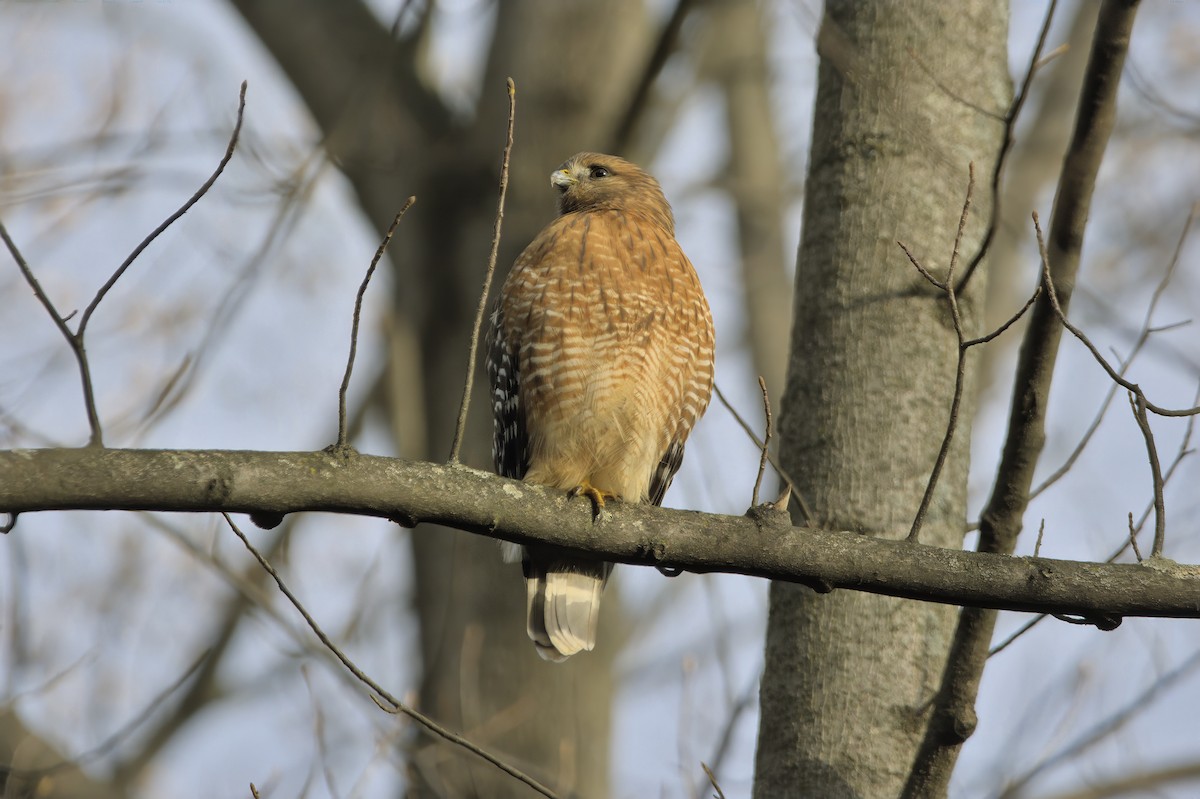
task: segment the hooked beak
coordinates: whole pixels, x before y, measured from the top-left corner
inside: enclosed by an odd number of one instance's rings
[[[576,178],[570,174],[568,169],[564,168],[555,171],[550,175],[551,184],[559,190],[564,192],[570,187],[574,185],[578,182]]]

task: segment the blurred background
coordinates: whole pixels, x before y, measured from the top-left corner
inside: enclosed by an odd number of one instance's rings
[[[311,450],[333,443],[355,291],[392,215],[417,195],[367,296],[350,407],[354,446],[367,453],[445,460],[465,372],[469,331],[487,260],[507,117],[506,76],[517,82],[516,140],[498,276],[555,211],[548,173],[576,150],[618,151],[660,178],[713,308],[718,334],[717,385],[754,429],[764,426],[757,376],[781,394],[822,10],[817,0],[373,0],[369,2],[8,0],[0,11],[0,217],[60,311],[80,310],[138,242],[196,190],[220,160],[234,123],[239,82],[249,81],[244,129],[231,165],[207,196],[142,255],[97,311],[87,338],[107,446]],[[218,517],[120,513],[28,514],[0,544],[0,750],[15,769],[49,768],[60,796],[248,796],[253,781],[264,797],[527,796],[492,769],[381,711],[319,646]],[[380,521],[309,513],[252,536],[336,642],[388,690],[541,778],[587,797],[710,796],[700,761],[714,768],[727,797],[750,795],[767,584],[746,578],[619,568],[607,594],[598,649],[558,667],[538,661],[523,631],[520,569],[500,563],[494,542],[423,526],[412,532]],[[952,795],[966,797],[1195,796],[1200,784],[1200,645],[1195,621],[1131,620],[1109,634],[1048,619],[995,655],[983,680],[979,730],[964,748]],[[1107,353],[1128,357],[1200,193],[1200,4],[1157,1],[1141,8],[1123,81],[1119,119],[1098,184],[1072,316]],[[1110,382],[1075,340],[1064,341],[1041,474],[1048,478],[1101,422],[1071,469],[1033,504],[1021,552],[1029,553],[1044,518],[1043,556],[1103,561],[1120,547],[1150,502],[1150,477],[1140,433],[1121,395],[1105,406]],[[1058,4],[1042,65],[1016,127],[989,264],[989,328],[1010,315],[1034,288],[1038,267],[1029,211],[1048,217],[1098,4],[1074,0]],[[0,260],[0,447],[81,446],[88,438],[75,361],[6,253]],[[749,506],[759,450],[716,399],[694,434],[666,505],[739,515]],[[1200,338],[1188,324],[1151,334],[1130,371],[1155,402],[1174,407],[1194,405]],[[984,388],[973,437],[972,508],[984,503],[1006,425],[1017,334],[986,347]],[[1167,485],[1168,557],[1200,561],[1200,466],[1184,454]],[[1149,326],[1187,322],[1200,306],[1197,244],[1187,240]],[[1014,0],[1009,45],[1014,82],[1023,80],[1048,3]],[[490,407],[476,395],[464,462],[489,468]],[[1193,446],[1186,420],[1153,419],[1164,467]],[[965,163],[930,191],[963,192]],[[996,644],[1030,621],[1005,613]],[[944,423],[942,398],[930,398],[936,436]]]

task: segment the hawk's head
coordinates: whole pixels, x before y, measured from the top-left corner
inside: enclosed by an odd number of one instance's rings
[[[551,174],[551,184],[560,191],[558,205],[560,214],[564,214],[597,210],[614,210],[644,216],[673,235],[674,223],[672,211],[657,181],[635,165],[617,156],[586,152],[573,155]]]

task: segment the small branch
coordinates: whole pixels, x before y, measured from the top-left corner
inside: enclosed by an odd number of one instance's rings
[[[338,435],[335,447],[341,451],[348,445],[347,436],[347,414],[346,410],[347,396],[356,354],[362,304],[370,280],[377,266],[384,254],[402,218],[416,201],[416,196],[410,196],[395,216],[375,254],[358,289],[354,305],[349,352],[346,366],[338,397]]]
[[[725,795],[718,783],[715,775],[708,765],[702,762],[701,761],[701,766],[714,790],[716,791],[716,795],[715,799],[725,799]]]
[[[1053,275],[1071,286],[1078,272],[1083,236],[1099,169],[1114,124],[1119,83],[1138,6],[1137,2],[1105,0],[1100,9],[1076,112],[1072,136],[1059,173],[1052,220],[1055,248]],[[1028,505],[1033,476],[1045,442],[1045,416],[1062,330],[1049,305],[1046,291],[1032,305],[1016,369],[1004,446],[991,493],[980,518],[979,552],[1007,555],[1014,551]],[[930,719],[908,775],[902,799],[945,795],[963,742],[974,730],[975,704],[997,616],[991,609],[971,607],[960,612]],[[988,235],[958,288],[962,288],[993,238]],[[1000,162],[1009,149],[1012,125],[1007,127]],[[1036,51],[1031,63],[1036,66],[1041,56]],[[998,186],[999,164],[993,186]]]
[[[927,280],[941,287],[945,294],[950,310],[957,339],[958,349],[955,382],[950,411],[945,433],[924,493],[907,538],[908,542],[916,542],[945,464],[956,430],[961,402],[965,387],[967,346],[954,286],[954,272],[959,256],[961,242],[969,216],[975,182],[974,162],[968,164],[969,178],[959,222],[945,281],[939,284],[928,271],[921,267],[909,250],[901,245],[910,261]]]
[[[1150,558],[1161,558],[1165,539],[1165,505],[1163,493],[1164,485],[1161,466],[1153,433],[1148,420],[1145,396],[1138,394],[1129,396],[1131,407],[1145,442],[1152,475],[1153,501],[1155,516],[1155,533]]]
[[[1022,794],[1022,789],[1039,775],[1081,754],[1104,740],[1147,709],[1150,704],[1200,668],[1200,650],[1192,654],[1176,667],[1148,686],[1122,708],[1102,720],[1072,742],[1042,761],[1005,787],[1002,797],[1014,797]]]
[[[977,338],[965,341],[963,346],[968,348],[989,343],[1004,333],[1025,315],[1038,299],[1042,290],[1040,282],[1029,298],[1019,310],[1014,313],[1011,317],[991,332]]]
[[[960,294],[964,292],[973,274],[986,255],[995,236],[999,221],[1000,205],[1000,186],[1008,157],[1015,141],[1014,133],[1017,119],[1029,95],[1032,81],[1036,73],[1059,52],[1061,47],[1043,59],[1042,55],[1057,7],[1057,0],[1051,0],[1044,19],[1022,83],[1006,115],[1002,144],[993,169],[991,188],[991,202],[989,222],[978,250],[966,268],[955,290]]]
[[[476,314],[470,344],[465,384],[454,437],[449,458],[450,464],[458,464],[473,386],[475,365],[477,357],[478,343],[497,260],[509,177],[509,167],[513,141],[515,118],[515,84],[511,76],[507,81],[509,108],[506,143],[503,151],[498,204],[486,275]]]
[[[188,201],[162,223],[138,245],[98,291],[83,313],[76,330],[72,332],[66,322],[74,313],[62,316],[48,298],[2,224],[0,224],[0,235],[31,288],[71,347],[78,365],[90,431],[89,446],[103,447],[103,435],[95,399],[93,382],[84,342],[87,326],[92,315],[106,295],[142,252],[162,233],[204,196],[222,173],[232,157],[239,137],[244,117],[247,83],[243,81],[240,88],[236,123],[224,155],[213,173]]]
[[[301,615],[309,627],[328,650],[361,682],[391,706],[391,711],[404,714],[437,736],[468,751],[500,769],[542,795],[553,799],[557,797],[549,788],[475,744],[438,724],[430,718],[401,702],[384,689],[367,675],[336,646],[287,586],[274,568],[241,531],[227,513],[221,513],[228,525],[260,565],[274,580],[281,592]]]
[[[1139,563],[1143,561],[1136,539],[1145,525],[1154,507],[1153,498],[1146,507],[1135,525],[1130,517],[1130,534],[1121,545],[1105,559],[1104,563],[1115,563],[1131,547],[1134,551],[1135,557]],[[1184,458],[1193,453],[1190,443],[1194,430],[1196,416],[1188,417],[1183,437],[1175,456],[1163,476],[1164,489],[1170,482]],[[1040,614],[1029,621],[1003,641],[992,648],[988,653],[989,657],[999,653],[1046,618],[1046,614]],[[1194,402],[1200,402],[1200,388],[1198,388]]]
[[[758,382],[762,395],[765,418],[765,433],[761,448],[761,455],[756,479],[753,489],[751,507],[758,506],[759,493],[768,458],[769,446],[772,435],[772,415],[766,383],[764,377],[758,376]]]
[[[162,233],[196,204],[209,190],[220,176],[231,159],[239,138],[244,116],[247,82],[243,81],[240,87],[236,122],[225,152],[214,172],[185,203],[165,220],[136,247],[99,290],[83,313],[75,336],[82,339],[91,316],[109,291],[144,250]]]
[[[0,534],[6,534],[12,531],[15,527],[19,514],[14,512],[7,512],[6,514],[10,519],[4,524],[0,526]]]
[[[64,316],[59,313],[43,289],[4,226],[0,222],[0,235],[21,272],[25,280],[62,334],[72,351],[79,369],[85,408],[90,430],[89,446],[103,446],[102,430],[95,402],[93,384],[86,353],[81,336],[70,330],[67,321],[74,313]]]
[[[787,494],[796,498],[806,522],[811,527],[816,527],[816,520],[802,495],[796,488],[794,482],[788,473],[782,468],[777,459],[768,452],[768,460],[787,487]],[[718,385],[714,383],[714,392],[719,401],[730,413],[742,429],[760,451],[764,448],[764,444],[741,414],[732,405]]]
[[[1137,534],[1139,530],[1135,527],[1132,510],[1128,514],[1129,537],[1128,541],[1134,552],[1137,562],[1143,562],[1143,557],[1137,542]]]
[[[1193,206],[1178,240],[1173,255],[1148,304],[1141,330],[1129,354],[1121,361],[1118,373],[1124,377],[1153,334],[1178,325],[1152,326],[1152,321],[1159,302],[1176,269],[1197,212],[1197,207]],[[1062,465],[1031,491],[1030,499],[1035,498],[1068,473],[1089,443],[1098,429],[1119,387],[1118,383],[1113,383],[1091,424],[1069,456]],[[1189,426],[1195,417],[1189,417]],[[1199,393],[1196,401],[1200,401]]]
[[[1137,396],[1141,397],[1146,409],[1160,416],[1173,417],[1182,417],[1200,414],[1200,406],[1183,409],[1166,409],[1148,400],[1139,386],[1128,380],[1108,362],[1084,332],[1069,321],[1059,301],[1052,276],[1039,217],[1036,211],[1032,214],[1043,264],[1043,276],[1052,308],[1059,321],[1070,332],[1090,351],[1094,358],[1114,382]]]

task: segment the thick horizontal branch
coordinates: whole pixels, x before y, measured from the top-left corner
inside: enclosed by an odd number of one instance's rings
[[[147,510],[171,512],[228,512],[268,514],[320,511],[385,517],[408,526],[421,522],[433,522],[522,544],[541,542],[579,549],[622,563],[675,567],[694,572],[728,572],[824,587],[853,589],[919,600],[1116,621],[1125,616],[1200,618],[1200,568],[1160,560],[1139,564],[1099,564],[952,550],[850,533],[792,527],[786,513],[760,508],[743,517],[612,503],[593,521],[590,501],[469,468],[354,454],[217,451],[84,449],[0,450],[0,510],[12,513],[58,510]]]

